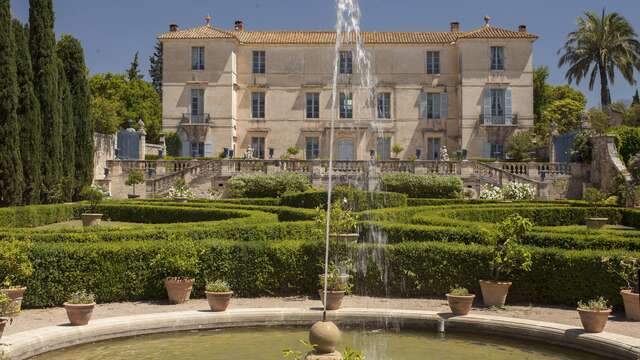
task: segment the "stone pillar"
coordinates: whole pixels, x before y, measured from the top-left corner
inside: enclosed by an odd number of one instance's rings
[[[139,160],[145,160],[146,152],[146,132],[144,127],[144,123],[142,119],[140,119],[138,123],[139,127],[137,131],[139,135]]]

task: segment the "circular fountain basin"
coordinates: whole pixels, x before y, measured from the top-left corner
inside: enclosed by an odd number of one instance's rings
[[[191,311],[108,318],[94,321],[87,326],[73,327],[65,325],[42,328],[4,337],[0,341],[0,354],[9,359],[25,359],[40,355],[37,359],[49,360],[87,358],[98,359],[173,359],[177,358],[244,359],[281,359],[283,349],[290,348],[302,350],[298,340],[307,340],[309,327],[321,317],[321,311],[304,309],[281,308],[277,309],[241,309],[218,313],[207,311]],[[481,315],[453,316],[426,311],[377,309],[343,309],[328,313],[328,318],[347,331],[345,345],[365,350],[372,360],[394,358],[407,360],[424,358],[425,354],[442,354],[438,359],[457,359],[467,356],[474,359],[513,359],[517,358],[540,359],[638,359],[640,352],[640,339],[608,333],[586,334],[580,329],[565,325],[511,318]],[[445,335],[436,332],[444,327]]]

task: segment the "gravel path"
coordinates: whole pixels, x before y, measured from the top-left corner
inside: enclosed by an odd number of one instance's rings
[[[171,305],[161,302],[136,302],[101,304],[97,306],[94,312],[93,319],[143,314],[205,309],[209,309],[205,299],[194,299],[185,304]],[[576,309],[548,307],[541,307],[533,306],[508,306],[502,309],[473,308],[473,312],[509,317],[521,318],[565,324],[581,327],[579,318]],[[349,296],[343,301],[343,307],[362,308],[385,308],[450,312],[446,300],[442,299],[396,299]],[[59,325],[67,323],[66,313],[63,308],[24,310],[5,331],[6,335],[46,326]],[[301,297],[291,298],[234,298],[229,308],[317,308],[321,306],[320,301]],[[625,319],[623,314],[616,314],[610,318],[605,331],[615,333],[636,337],[640,337],[640,322],[632,322]]]

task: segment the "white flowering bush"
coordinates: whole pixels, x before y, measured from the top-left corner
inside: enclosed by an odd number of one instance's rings
[[[188,188],[184,179],[180,179],[168,190],[167,197],[173,199],[191,199],[195,198],[195,193]]]
[[[503,196],[501,188],[499,187],[487,184],[485,184],[481,186],[481,190],[479,196],[480,199],[489,200],[503,200]]]
[[[491,200],[510,200],[515,201],[534,200],[536,197],[536,190],[534,186],[529,184],[511,182],[500,188],[500,187],[487,184],[482,185],[479,197],[480,199]]]
[[[534,186],[530,184],[510,182],[501,189],[502,193],[503,199],[508,200],[522,201],[523,200],[534,200],[536,197],[536,190]]]

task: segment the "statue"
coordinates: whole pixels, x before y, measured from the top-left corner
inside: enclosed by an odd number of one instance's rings
[[[250,160],[254,159],[253,158],[253,154],[254,152],[252,148],[252,147],[249,146],[246,150],[245,157],[245,159]]]
[[[450,159],[448,153],[447,147],[444,145],[441,146],[440,155],[440,160],[443,161],[450,161]]]

